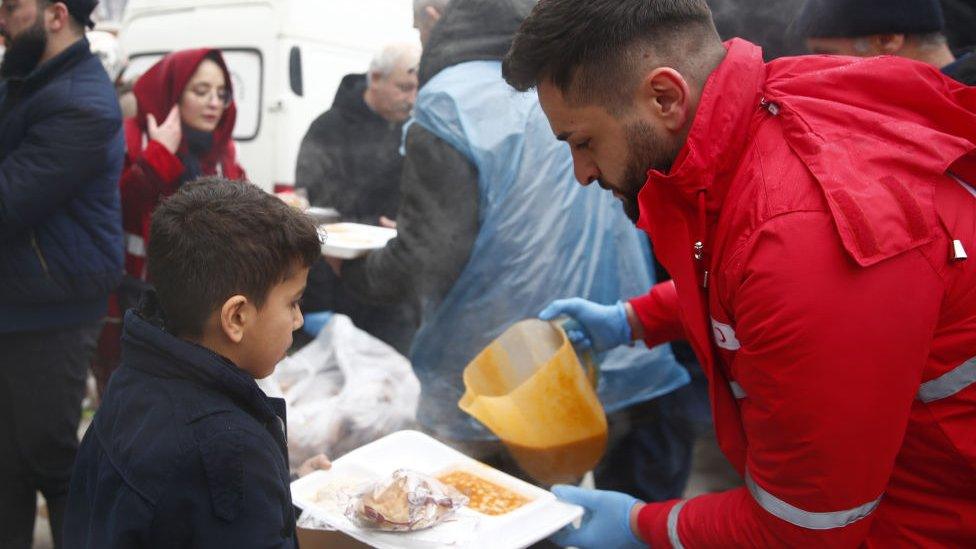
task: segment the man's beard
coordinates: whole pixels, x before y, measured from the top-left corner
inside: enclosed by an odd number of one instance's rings
[[[35,24],[22,32],[18,37],[12,38],[4,32],[7,48],[0,66],[0,78],[6,79],[12,77],[24,77],[34,70],[39,63],[47,47],[48,38],[43,24],[43,20],[40,16]]]
[[[628,146],[628,152],[625,171],[623,179],[618,182],[607,183],[601,182],[602,187],[616,190],[620,196],[625,212],[630,219],[636,224],[640,218],[639,195],[647,180],[647,171],[652,168],[663,173],[669,173],[677,152],[671,150],[663,136],[658,136],[651,125],[641,122],[629,125],[625,128]]]

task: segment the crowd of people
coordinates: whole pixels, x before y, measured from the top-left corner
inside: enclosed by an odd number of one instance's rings
[[[136,116],[123,119],[116,90],[85,37],[96,0],[2,0],[0,26],[6,44],[0,79],[0,547],[31,547],[39,491],[44,495],[56,547],[297,546],[284,404],[257,386],[294,347],[305,316],[321,319],[338,312],[409,358],[422,389],[416,421],[420,429],[463,453],[516,476],[525,476],[493,433],[458,408],[464,366],[519,319],[571,317],[580,327],[567,333],[578,350],[596,353],[602,373],[597,390],[611,429],[607,452],[593,474],[595,489],[553,486],[557,497],[585,508],[586,518],[546,542],[569,547],[968,546],[976,543],[976,275],[976,109],[974,7],[961,0],[808,0],[796,3],[779,32],[730,22],[734,0],[413,0],[420,44],[389,44],[363,70],[342,80],[331,108],[310,124],[298,157],[295,182],[312,206],[334,208],[346,220],[397,229],[388,245],[350,262],[322,256],[319,230],[308,215],[250,184],[231,137],[237,116],[231,74],[219,49],[170,52],[135,82]],[[710,430],[734,471],[727,490],[683,500],[697,440]],[[77,434],[89,368],[97,381],[101,405],[79,446]],[[320,455],[301,469],[329,466]],[[321,322],[304,327],[313,338]]]

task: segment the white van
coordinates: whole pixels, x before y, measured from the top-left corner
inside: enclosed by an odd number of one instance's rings
[[[214,47],[222,50],[232,75],[238,114],[234,137],[238,144],[239,160],[253,182],[270,191],[277,187],[293,185],[297,156],[301,140],[313,120],[330,107],[342,77],[350,73],[366,73],[372,55],[389,42],[417,40],[417,34],[412,28],[412,0],[129,0],[120,32],[121,45],[131,61],[123,76],[127,81],[143,73],[168,52],[186,48]]]

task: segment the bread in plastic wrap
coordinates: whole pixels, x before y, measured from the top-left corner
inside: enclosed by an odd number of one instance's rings
[[[361,528],[393,532],[410,532],[430,528],[450,519],[454,516],[457,510],[468,504],[468,498],[456,490],[427,475],[413,471],[402,469],[393,473],[392,477],[372,484],[352,499],[346,511],[346,516]]]

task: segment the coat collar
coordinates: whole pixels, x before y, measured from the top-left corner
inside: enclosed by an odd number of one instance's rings
[[[689,208],[695,205],[699,191],[708,192],[709,213],[717,213],[728,189],[732,173],[738,164],[748,140],[744,138],[751,120],[761,103],[763,83],[766,75],[761,49],[745,40],[736,39],[726,43],[727,53],[726,58],[707,80],[686,142],[668,174],[650,169],[646,184],[640,195],[641,215],[638,226],[646,230],[652,230],[656,213],[655,202],[647,199],[653,194],[664,192]]]
[[[154,377],[185,380],[226,394],[245,408],[260,421],[265,422],[284,415],[273,399],[266,396],[252,377],[227,359],[202,346],[177,338],[165,331],[155,297],[150,291],[144,299],[139,311],[129,310],[125,316],[123,338],[123,367],[135,369]]]
[[[86,37],[82,37],[59,54],[45,62],[40,64],[26,76],[9,78],[5,82],[10,91],[15,92],[18,98],[41,88],[61,74],[67,71],[74,66],[93,56],[90,50],[90,44]]]

